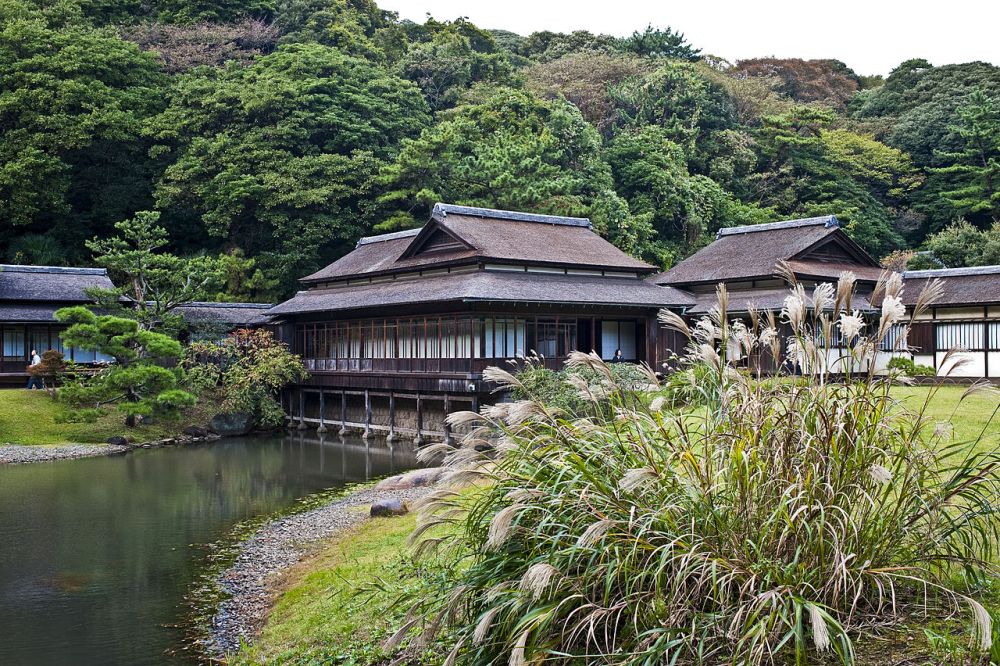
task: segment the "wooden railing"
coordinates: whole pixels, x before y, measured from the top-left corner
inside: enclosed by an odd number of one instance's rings
[[[407,358],[385,359],[307,359],[303,362],[310,373],[406,373],[480,375],[487,367],[494,366],[509,370],[517,367],[510,364],[509,359],[461,358]],[[544,359],[544,366],[551,369],[561,369],[566,358]]]

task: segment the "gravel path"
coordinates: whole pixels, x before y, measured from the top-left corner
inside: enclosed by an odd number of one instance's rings
[[[98,445],[87,445],[77,444],[61,446],[32,446],[8,444],[0,445],[0,464],[18,464],[108,455],[123,453],[130,450],[130,446],[117,446],[104,444]]]
[[[273,598],[268,588],[275,576],[301,560],[308,551],[311,543],[326,538],[369,519],[367,507],[374,502],[391,498],[411,500],[428,493],[432,488],[424,486],[399,490],[385,490],[365,489],[336,500],[316,509],[279,519],[266,525],[244,543],[233,566],[221,574],[219,581],[223,588],[231,597],[222,603],[212,622],[211,633],[205,644],[207,650],[218,657],[238,649],[241,637],[251,643],[265,622]]]

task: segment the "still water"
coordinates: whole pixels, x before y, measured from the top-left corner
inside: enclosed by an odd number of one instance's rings
[[[184,636],[176,626],[188,612],[183,599],[205,561],[207,545],[226,535],[239,521],[285,508],[309,493],[402,471],[416,465],[412,448],[333,437],[321,440],[295,436],[229,439],[197,446],[140,450],[129,455],[0,467],[0,666],[172,665],[189,663],[191,658],[172,653]]]

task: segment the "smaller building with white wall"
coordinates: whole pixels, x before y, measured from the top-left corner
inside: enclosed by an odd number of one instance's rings
[[[909,271],[904,272],[904,301],[909,308],[913,307],[919,294],[930,281],[939,280],[943,292],[929,310],[914,322],[908,335],[908,347],[915,363],[934,367],[939,375],[970,378],[1000,378],[1000,265],[964,268]],[[948,357],[950,349],[963,350]]]

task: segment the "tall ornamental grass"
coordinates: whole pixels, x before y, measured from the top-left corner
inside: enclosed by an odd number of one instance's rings
[[[421,641],[436,635],[452,648],[448,663],[519,665],[545,663],[644,664],[797,664],[853,661],[853,644],[867,632],[915,617],[965,617],[972,650],[988,652],[992,641],[991,614],[972,596],[975,586],[996,573],[998,454],[977,449],[976,442],[955,442],[920,409],[907,410],[890,396],[890,383],[871,362],[888,334],[905,326],[898,276],[884,278],[872,300],[881,303],[881,316],[868,321],[852,308],[853,277],[845,274],[838,285],[821,285],[810,292],[793,284],[781,314],[753,313],[744,321],[728,321],[725,290],[720,290],[718,309],[692,327],[666,311],[660,319],[690,335],[689,363],[698,367],[704,406],[668,409],[666,398],[642,396],[614,386],[614,374],[596,355],[575,354],[568,363],[596,371],[600,386],[577,386],[583,397],[615,400],[613,418],[570,416],[531,398],[452,416],[452,426],[474,426],[472,435],[446,458],[454,484],[475,482],[475,492],[443,490],[427,499],[414,541],[453,557],[453,569],[419,598],[394,641],[421,626]],[[785,368],[808,368],[810,382],[772,380],[733,370],[729,356],[745,358],[767,353],[783,359]],[[506,388],[530,393],[518,377],[494,368],[489,378]],[[931,303],[938,289],[934,285],[921,296],[917,315]],[[483,440],[500,434],[495,453],[481,453]]]

